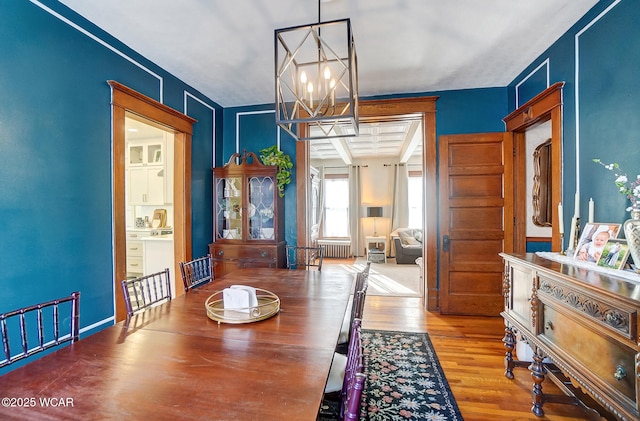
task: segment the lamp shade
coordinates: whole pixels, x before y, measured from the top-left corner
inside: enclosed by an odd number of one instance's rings
[[[367,207],[367,217],[382,217],[382,207]]]

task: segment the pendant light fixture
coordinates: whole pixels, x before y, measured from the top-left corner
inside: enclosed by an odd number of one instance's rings
[[[318,0],[318,23],[279,29],[275,30],[275,86],[276,124],[298,140],[305,140],[353,136],[358,136],[358,98],[357,59],[350,19],[321,22],[320,0]],[[302,134],[296,124],[309,123],[309,129]],[[339,125],[342,129],[336,132],[334,128]]]

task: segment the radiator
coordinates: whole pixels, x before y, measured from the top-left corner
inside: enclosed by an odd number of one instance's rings
[[[350,249],[350,241],[346,240],[318,240],[317,244],[324,247],[324,257],[344,258],[348,258],[351,256]]]

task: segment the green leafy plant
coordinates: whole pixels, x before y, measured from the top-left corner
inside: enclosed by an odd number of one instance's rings
[[[290,156],[284,153],[277,148],[277,144],[259,151],[261,160],[264,165],[273,165],[278,167],[277,176],[276,174],[279,196],[284,197],[284,187],[292,182],[291,174],[291,170],[293,166]]]

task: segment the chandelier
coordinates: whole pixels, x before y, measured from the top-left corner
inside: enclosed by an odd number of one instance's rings
[[[350,18],[275,30],[275,84],[276,124],[285,130],[297,140],[305,140],[354,136],[358,136],[358,101],[357,60]],[[293,125],[308,123],[308,130],[302,132]],[[338,125],[345,130],[334,130]],[[318,12],[320,22],[320,5]]]

